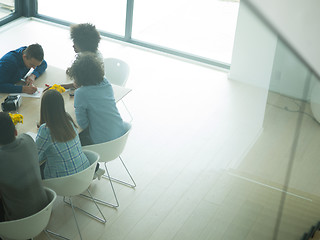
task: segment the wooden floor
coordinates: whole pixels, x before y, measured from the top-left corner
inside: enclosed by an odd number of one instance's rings
[[[320,191],[318,187],[320,167],[318,163],[319,149],[319,124],[305,113],[301,129],[296,129],[298,113],[288,110],[297,110],[301,102],[241,83],[228,80],[228,73],[209,67],[108,40],[103,40],[99,47],[105,57],[118,57],[129,63],[131,70],[127,86],[134,90],[124,99],[133,117],[133,129],[124,152],[122,156],[137,183],[136,190],[119,185],[115,185],[120,205],[117,210],[100,205],[107,219],[107,224],[103,225],[77,211],[77,215],[84,239],[91,240],[187,240],[191,239],[242,240],[298,239],[314,224],[319,220]],[[13,26],[0,28],[1,55],[12,49],[35,42],[42,44],[45,50],[45,58],[49,64],[65,69],[71,62],[73,55],[72,43],[69,37],[68,29],[36,21],[19,21]],[[54,206],[52,216],[47,228],[73,239],[79,239],[71,210],[59,197]],[[299,142],[294,161],[289,186],[285,195],[282,191],[290,157],[292,142],[298,130],[300,133]],[[95,195],[111,200],[111,193],[106,180],[95,180],[90,188]],[[98,214],[92,202],[78,197],[75,202],[81,206]],[[110,171],[120,177],[125,176],[117,164],[112,164]],[[278,217],[281,217],[277,238],[273,238]],[[124,119],[129,119],[123,107],[120,103],[119,107]],[[286,196],[282,211],[278,210],[283,196]],[[43,233],[35,239],[47,239]],[[306,113],[311,113],[307,106]]]

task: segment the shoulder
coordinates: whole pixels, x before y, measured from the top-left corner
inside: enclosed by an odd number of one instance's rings
[[[23,46],[13,51],[20,52],[22,53],[27,47],[27,46]]]
[[[19,135],[16,140],[20,143],[18,144],[26,145],[24,146],[32,147],[36,148],[36,144],[34,140],[30,135],[23,133]]]
[[[20,134],[17,138],[24,139],[26,141],[30,141],[34,142],[32,137],[29,135],[25,133]]]
[[[11,51],[5,54],[0,60],[1,63],[12,64],[17,64],[19,58],[22,58],[22,52],[23,50],[16,49],[16,50]]]
[[[44,130],[48,129],[48,126],[47,128],[46,123],[42,123],[44,124],[40,125],[39,130]]]
[[[28,47],[24,46],[22,47],[21,47],[17,49],[11,51],[6,54],[7,55],[11,55],[22,56],[23,52],[23,51]]]
[[[103,80],[99,85],[100,86],[102,86],[107,88],[112,89],[112,85],[110,83],[105,76]]]
[[[46,125],[46,123],[42,124],[39,128],[38,133],[38,135],[42,134],[40,135],[46,134],[50,134],[50,130],[49,129]]]
[[[82,86],[78,88],[74,91],[74,96],[76,100],[77,96],[82,95],[86,95],[88,91],[88,87],[84,86]],[[78,98],[77,100],[80,101],[78,100],[82,100]]]

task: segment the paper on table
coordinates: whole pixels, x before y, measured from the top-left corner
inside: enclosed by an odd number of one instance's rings
[[[27,97],[36,98],[40,98],[44,89],[45,88],[42,88],[38,87],[36,92],[32,94],[22,93],[16,94],[18,93],[12,94],[8,94],[11,95],[20,95],[22,97]]]

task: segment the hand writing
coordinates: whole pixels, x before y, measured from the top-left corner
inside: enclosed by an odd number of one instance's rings
[[[34,74],[32,74],[26,78],[25,81],[26,85],[28,86],[33,85],[34,82],[36,77]]]
[[[32,94],[36,92],[37,90],[37,88],[32,85],[30,86],[23,86],[22,89],[22,93]]]

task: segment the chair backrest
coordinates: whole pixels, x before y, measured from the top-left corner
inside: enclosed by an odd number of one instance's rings
[[[90,166],[80,172],[70,175],[62,177],[46,179],[42,180],[43,185],[54,190],[59,196],[63,196],[70,197],[78,195],[86,190],[90,185],[93,179],[94,174],[97,163],[100,157],[97,153],[88,150],[84,151],[84,153],[87,157],[90,163]]]
[[[104,61],[105,75],[107,79],[110,83],[115,84],[121,86],[125,86],[126,82],[128,78],[130,69],[128,64],[122,60],[114,58],[105,58]]]
[[[48,188],[44,188],[48,197],[49,203],[43,209],[36,213],[28,217],[16,220],[10,221],[0,222],[0,236],[6,238],[19,240],[23,240],[33,238],[40,234],[46,227],[49,221],[51,214],[53,202],[55,201],[56,197],[56,193],[52,190]]]
[[[81,148],[85,150],[90,150],[96,152],[100,155],[100,162],[108,162],[113,160],[120,156],[124,149],[130,132],[132,127],[131,123],[127,123],[128,125],[128,129],[126,133],[120,137],[111,141],[110,141],[103,143],[84,146]]]

